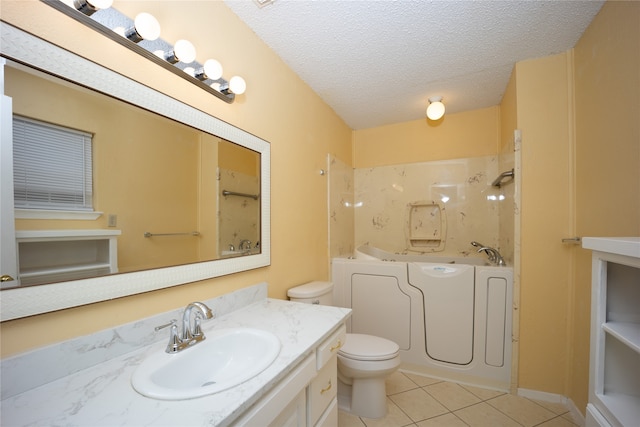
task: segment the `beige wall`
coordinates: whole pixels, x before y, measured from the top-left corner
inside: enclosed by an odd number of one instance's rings
[[[500,110],[498,106],[454,114],[446,114],[444,118],[434,123],[425,119],[354,131],[353,135],[354,155],[354,168],[362,168],[439,160],[497,155],[499,139],[498,129]]]
[[[575,47],[576,161],[576,231],[578,236],[640,236],[640,1],[608,1],[594,20]],[[586,406],[588,391],[591,261],[591,251],[578,249],[574,266],[576,284],[571,297],[574,302],[570,344],[572,350],[567,394],[581,410]],[[603,109],[600,100],[608,101]]]
[[[572,104],[570,100],[570,55],[565,53],[539,59],[521,62],[516,65],[517,127],[522,131],[521,155],[522,159],[520,304],[519,379],[519,388],[564,394],[568,357],[569,279],[570,249],[560,240],[570,235],[572,221],[570,207],[571,193],[570,178]]]
[[[242,273],[145,294],[2,323],[1,331],[2,357],[46,344],[85,334],[186,305],[190,301],[209,298],[262,281],[268,281],[270,297],[285,298],[287,288],[306,281],[328,279],[327,178],[317,172],[326,167],[327,154],[331,153],[351,165],[351,131],[324,102],[267,47],[221,2],[198,2],[196,7],[184,7],[185,1],[126,2],[116,1],[113,6],[131,16],[143,10],[152,13],[164,24],[163,38],[172,41],[182,37],[190,39],[198,48],[198,60],[217,57],[225,68],[225,77],[240,73],[247,82],[247,92],[230,105],[218,100],[193,85],[87,28],[39,1],[2,1],[1,7],[3,20],[131,77],[271,142],[271,231],[272,235],[271,266]]]

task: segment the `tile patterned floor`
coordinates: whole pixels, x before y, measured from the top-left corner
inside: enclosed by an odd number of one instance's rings
[[[387,395],[387,415],[380,419],[361,418],[339,411],[339,427],[469,427],[574,427],[579,424],[573,420],[568,408],[561,404],[536,401],[506,393],[443,381],[423,376],[398,371],[390,376],[386,381]]]

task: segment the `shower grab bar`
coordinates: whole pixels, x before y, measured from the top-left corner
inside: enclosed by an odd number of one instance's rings
[[[222,193],[225,196],[237,196],[251,198],[255,200],[259,199],[259,195],[242,193],[225,190],[223,190]]]
[[[193,232],[175,233],[158,233],[144,232],[144,237],[147,238],[155,236],[176,236],[185,235],[198,236],[201,234],[197,231],[191,231]]]
[[[570,238],[564,238],[562,239],[562,243],[575,244],[580,244],[581,242],[581,237],[574,237]]]
[[[492,182],[492,186],[498,187],[499,188],[504,184],[503,181],[506,178],[510,178],[509,182],[514,179],[514,169],[509,170],[511,171],[506,171],[502,173]]]

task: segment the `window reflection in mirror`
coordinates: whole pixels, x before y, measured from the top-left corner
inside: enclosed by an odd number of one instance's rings
[[[191,263],[260,252],[260,154],[217,137],[115,99],[25,68],[5,67],[5,93],[13,99],[13,114],[93,134],[93,209],[100,214],[96,219],[62,219],[41,214],[36,219],[28,212],[16,211],[16,230],[117,230],[117,271],[123,273]],[[58,281],[46,276],[36,282],[43,283]],[[234,194],[225,196],[223,190]],[[45,258],[50,255],[38,254]]]

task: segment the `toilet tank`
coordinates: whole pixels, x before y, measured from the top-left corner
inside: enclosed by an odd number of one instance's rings
[[[332,292],[333,286],[332,282],[314,281],[305,284],[290,288],[287,293],[288,296],[291,301],[313,304],[328,305],[333,305],[333,299]]]

